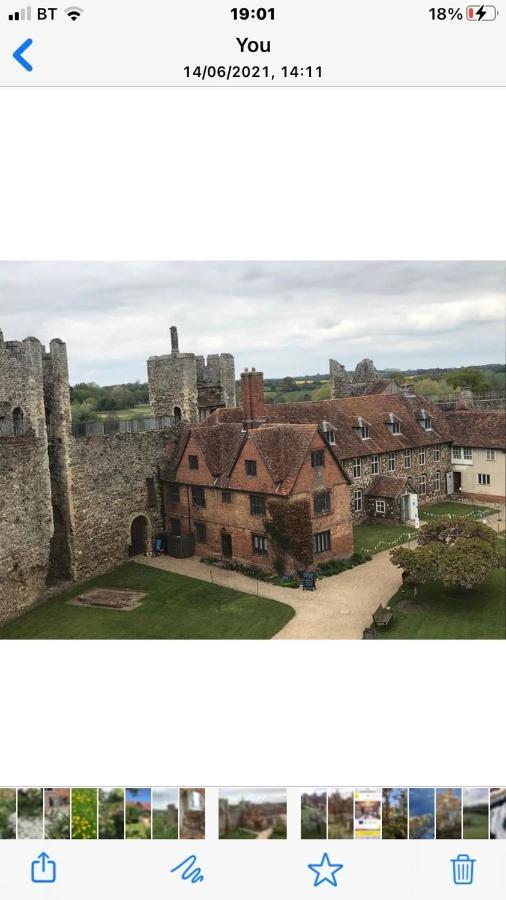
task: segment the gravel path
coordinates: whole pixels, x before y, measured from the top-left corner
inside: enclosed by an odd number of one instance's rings
[[[295,609],[296,616],[272,639],[276,640],[295,639],[361,639],[363,629],[371,623],[372,614],[379,604],[385,605],[401,585],[401,570],[391,565],[388,549],[373,556],[371,561],[337,575],[318,580],[318,588],[313,592],[284,588],[263,582],[258,582],[242,574],[203,565],[198,558],[180,559],[164,556],[156,558],[137,557],[134,561],[201,580],[221,585],[243,592],[286,603]],[[486,522],[497,531],[502,531],[504,527],[505,512],[503,507],[500,514],[489,516]],[[413,542],[404,546],[416,546]]]
[[[375,555],[372,560],[340,574],[319,580],[315,592],[304,592],[301,588],[295,590],[258,581],[258,596],[285,602],[296,610],[296,616],[272,639],[361,639],[364,627],[371,623],[373,613],[380,603],[385,605],[401,585],[401,571],[390,563],[388,550]],[[204,565],[197,557],[182,559],[162,556],[153,558],[137,557],[134,561],[208,582],[213,578],[214,583],[249,594],[257,594],[257,581],[238,573]]]

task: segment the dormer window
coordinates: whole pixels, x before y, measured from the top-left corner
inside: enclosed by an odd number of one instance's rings
[[[362,440],[369,439],[370,435],[370,424],[365,420],[359,416],[357,422],[357,424],[354,429],[358,437]]]
[[[422,428],[427,431],[432,430],[432,418],[428,415],[424,409],[422,408],[419,421]]]
[[[322,428],[324,436],[328,444],[333,445],[335,444],[335,429],[327,422],[323,422],[323,428]]]
[[[389,418],[386,424],[390,431],[392,435],[397,435],[401,434],[401,420],[396,416],[392,413],[390,413]]]

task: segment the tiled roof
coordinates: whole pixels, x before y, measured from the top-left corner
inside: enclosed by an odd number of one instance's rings
[[[395,499],[408,491],[412,493],[416,493],[416,490],[407,476],[378,475],[365,491],[366,495],[383,498],[391,498]]]
[[[232,422],[210,425],[206,423],[185,427],[176,454],[167,464],[161,472],[162,477],[172,481],[191,436],[199,446],[208,468],[214,478],[216,487],[226,488],[230,487],[230,479],[235,462],[247,438],[253,442],[271,477],[278,495],[286,495],[291,492],[317,429],[316,425],[285,424],[263,425],[245,433],[241,422]],[[251,481],[245,477],[244,490],[251,490]]]
[[[242,446],[246,436],[241,424],[230,423],[207,427],[203,425],[191,427],[191,435],[199,445],[211,474],[216,478],[230,473],[238,453]]]
[[[460,446],[483,448],[501,449],[506,450],[506,412],[501,410],[480,410],[473,409],[446,412],[446,415],[454,443]]]
[[[273,482],[280,485],[279,493],[289,493],[293,486],[302,465],[308,453],[309,447],[318,427],[314,425],[276,425],[263,425],[258,428],[252,429],[249,433],[272,478]]]
[[[364,392],[365,395],[372,395],[381,394],[385,392],[389,387],[392,383],[392,379],[381,379],[373,382],[369,384],[366,388]]]
[[[399,449],[433,445],[451,440],[450,429],[444,413],[426,399],[417,396],[408,398],[401,394],[393,395],[379,394],[322,401],[306,401],[277,404],[265,404],[266,423],[322,424],[325,420],[335,428],[335,440],[334,451],[337,458],[341,460]],[[242,420],[242,411],[240,407],[216,410],[209,418],[208,422],[232,422]],[[370,426],[370,437],[363,441],[354,430],[358,423],[358,417],[362,417]],[[386,425],[391,413],[401,421],[401,433],[394,436]],[[419,420],[423,408],[432,419],[432,430],[424,431]]]

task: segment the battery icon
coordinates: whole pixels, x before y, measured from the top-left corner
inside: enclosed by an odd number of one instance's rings
[[[497,13],[496,7],[491,5],[474,5],[466,7],[466,14],[467,20],[472,21],[491,21],[496,19]]]

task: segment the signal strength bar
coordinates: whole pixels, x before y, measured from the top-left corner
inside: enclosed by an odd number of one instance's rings
[[[31,21],[31,6],[27,6],[27,7],[15,12],[8,15],[8,19],[11,21]]]

